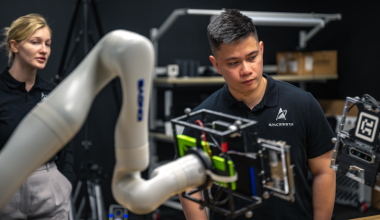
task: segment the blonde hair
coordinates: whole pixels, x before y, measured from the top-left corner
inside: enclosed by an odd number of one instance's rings
[[[27,39],[37,30],[44,27],[48,27],[50,34],[53,34],[45,19],[41,15],[32,13],[34,14],[29,14],[21,17],[12,22],[11,26],[3,29],[3,34],[5,37],[4,41],[0,45],[0,47],[4,46],[7,52],[8,58],[8,64],[10,68],[13,63],[15,56],[11,48],[11,43],[10,45],[11,40],[15,40],[18,44],[19,43]]]

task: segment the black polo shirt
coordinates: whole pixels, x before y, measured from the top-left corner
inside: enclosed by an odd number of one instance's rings
[[[0,154],[2,149],[19,123],[29,112],[34,107],[40,102],[48,96],[50,92],[54,89],[56,85],[41,78],[40,78],[37,73],[34,86],[28,91],[26,91],[24,82],[19,82],[11,76],[7,67],[0,75]],[[69,142],[59,153],[49,160],[49,162],[54,161],[56,162],[59,170],[71,183],[73,187],[76,181],[76,176],[73,169],[74,158],[71,143]]]
[[[295,202],[289,202],[273,196],[267,201],[266,205],[254,210],[253,219],[278,220],[313,219],[313,212],[311,195],[307,180],[308,174],[308,159],[317,157],[333,149],[332,139],[334,134],[319,104],[311,94],[299,88],[287,83],[275,80],[264,73],[263,75],[267,80],[267,86],[262,101],[251,110],[244,102],[239,102],[231,95],[227,84],[207,98],[203,103],[193,110],[208,109],[258,121],[258,137],[265,139],[283,141],[290,145],[291,163],[295,165],[294,170],[295,176],[294,176],[296,192],[295,197]],[[249,151],[254,151],[253,144],[253,131],[249,131],[246,135],[246,144]],[[217,213],[211,213],[211,219],[229,219]],[[190,131],[185,129],[184,133],[189,135]],[[237,219],[246,219],[244,215]]]
[[[43,79],[36,75],[35,83],[28,93],[25,88],[25,82],[20,82],[13,78],[8,71],[8,67],[0,74],[0,150],[1,150],[17,126],[24,117],[28,114],[30,110],[34,107],[42,100],[54,89],[55,85]]]

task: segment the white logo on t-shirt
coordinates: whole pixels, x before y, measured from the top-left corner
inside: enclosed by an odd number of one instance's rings
[[[286,117],[285,117],[287,113],[287,110],[282,110],[282,109],[281,107],[277,116],[276,121],[279,119],[283,119],[286,120]]]
[[[294,126],[294,123],[269,123],[268,125],[271,127],[290,127]],[[286,120],[286,118],[287,110],[282,110],[282,108],[280,108],[276,118],[276,121],[280,119],[282,119]]]
[[[48,94],[44,94],[42,91],[41,96],[41,101],[43,101],[47,98]]]

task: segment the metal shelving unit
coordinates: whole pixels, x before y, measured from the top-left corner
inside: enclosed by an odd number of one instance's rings
[[[162,77],[153,79],[153,83],[160,86],[177,85],[177,86],[184,85],[207,85],[214,84],[212,85],[224,84],[225,82],[224,78],[220,76],[214,76],[212,77],[178,77],[174,78]],[[338,79],[338,76],[333,74],[328,74],[324,75],[271,75],[271,77],[275,79],[280,81],[293,82],[310,82],[315,81],[324,82],[327,80],[333,80]]]

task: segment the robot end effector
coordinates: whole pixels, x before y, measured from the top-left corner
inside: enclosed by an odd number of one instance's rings
[[[362,98],[356,97],[355,98],[347,97],[341,120],[337,137],[332,140],[335,144],[333,155],[330,167],[352,179],[380,191],[380,187],[376,185],[376,180],[379,179],[380,161],[380,126],[379,122],[380,116],[380,103],[369,95],[364,95]],[[344,130],[346,116],[349,110],[355,106],[358,108],[358,113],[355,127],[348,131]]]

